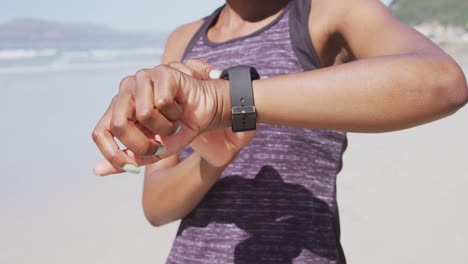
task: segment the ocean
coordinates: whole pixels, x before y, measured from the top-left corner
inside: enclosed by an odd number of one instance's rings
[[[0,263],[30,264],[75,263],[164,263],[176,230],[177,222],[158,228],[151,227],[145,219],[141,207],[142,175],[124,174],[98,178],[92,174],[93,164],[102,157],[91,139],[91,132],[117,90],[120,80],[142,68],[159,65],[162,48],[149,49],[65,51],[53,50],[0,50],[0,89],[3,101],[0,105],[1,135],[0,234]],[[344,169],[339,175],[338,190],[342,221],[343,243],[350,263],[389,263],[460,263],[468,258],[468,212],[465,204],[468,199],[467,124],[468,111],[464,108],[449,118],[413,129],[376,135],[349,134],[350,146],[345,154]],[[460,63],[468,70],[468,60],[461,55]]]
[[[55,70],[66,70],[81,68],[89,68],[93,66],[105,66],[144,61],[150,58],[158,58],[162,55],[163,47],[158,47],[154,48],[96,49],[56,49],[52,48],[44,49],[0,49],[0,74],[34,72],[45,72]]]

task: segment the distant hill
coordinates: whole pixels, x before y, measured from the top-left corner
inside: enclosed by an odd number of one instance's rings
[[[47,48],[70,49],[109,48],[159,47],[164,44],[166,34],[148,33],[122,33],[105,26],[93,24],[79,23],[64,23],[52,21],[36,19],[17,19],[4,24],[0,24],[0,49],[17,48]]]
[[[417,25],[426,22],[437,22],[443,25],[459,26],[468,29],[468,0],[394,0],[390,6],[396,17],[403,21],[412,25]]]

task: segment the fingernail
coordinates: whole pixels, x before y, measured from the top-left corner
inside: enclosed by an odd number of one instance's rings
[[[140,168],[137,167],[131,164],[127,164],[122,167],[123,170],[129,172],[129,173],[138,174],[140,173]]]
[[[96,173],[96,169],[94,167],[93,170],[93,175],[96,176],[102,176]]]
[[[162,145],[160,146],[159,146],[155,154],[154,155],[156,156],[161,154],[165,149],[166,148]]]
[[[222,73],[220,70],[214,69],[210,71],[209,75],[210,79],[219,79]]]
[[[182,127],[182,125],[179,125],[176,129],[174,133],[171,135],[175,135],[180,132],[180,131]]]

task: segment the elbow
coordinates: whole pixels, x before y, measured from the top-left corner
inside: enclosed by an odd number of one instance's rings
[[[164,215],[160,213],[156,210],[152,210],[151,212],[148,210],[144,209],[144,213],[145,217],[151,226],[155,227],[159,227],[167,224],[171,222],[173,221],[161,216]]]
[[[158,217],[152,214],[147,213],[145,209],[144,211],[145,217],[151,226],[155,227],[159,227],[164,225],[168,223],[169,222],[164,221]]]
[[[148,218],[147,216],[147,219],[150,225],[154,227],[160,227],[168,223],[161,221],[160,221],[156,219],[152,218]]]
[[[152,199],[149,199],[144,197],[143,200],[142,204],[144,215],[148,222],[154,227],[159,227],[167,224],[171,222],[172,222],[164,211],[163,209],[156,205],[158,204],[158,203]]]
[[[451,59],[447,61],[442,63],[442,68],[441,72],[434,77],[438,79],[438,91],[434,99],[438,101],[439,105],[443,108],[444,112],[451,115],[468,103],[468,90],[467,81],[465,76],[460,66]]]

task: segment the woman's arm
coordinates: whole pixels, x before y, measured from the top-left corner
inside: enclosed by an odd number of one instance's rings
[[[468,101],[468,90],[465,77],[461,69],[447,54],[425,37],[394,19],[387,9],[378,0],[337,0],[317,1],[329,7],[319,9],[328,19],[323,29],[326,35],[339,35],[345,40],[347,52],[354,62],[307,72],[254,81],[253,88],[258,117],[257,122],[290,126],[342,130],[356,132],[382,132],[407,128],[437,119],[454,112]],[[140,71],[136,78],[147,85],[136,85],[136,101],[147,100],[146,94],[158,97],[154,102],[133,105],[137,113],[156,109],[166,116],[163,109],[173,109],[179,104],[184,110],[179,119],[185,124],[177,135],[164,136],[168,132],[157,128],[151,131],[161,137],[160,143],[165,146],[165,151],[157,157],[163,159],[177,153],[192,142],[198,135],[207,131],[231,127],[231,107],[229,82],[224,80],[200,81],[170,67],[163,65],[153,69]],[[133,130],[128,130],[118,122],[113,126],[106,125],[106,131],[114,129],[117,135],[128,140],[126,146],[140,156],[154,153],[154,144],[138,141]],[[110,141],[109,137],[97,138],[97,143],[107,160],[115,166],[123,166],[124,162],[114,158],[114,149],[104,148]],[[127,122],[124,109],[127,105],[113,109],[122,113],[114,115]],[[144,121],[145,116],[141,115],[139,121]],[[126,96],[118,97],[125,102]]]
[[[291,126],[340,130],[355,132],[381,132],[397,130],[411,127],[435,120],[453,113],[468,101],[468,90],[466,80],[460,67],[444,52],[428,39],[409,27],[396,20],[385,6],[376,0],[355,0],[349,1],[335,0],[333,1],[314,1],[320,8],[312,5],[310,17],[310,32],[312,40],[318,40],[315,44],[321,54],[323,44],[316,31],[317,27],[331,35],[339,35],[346,43],[343,48],[353,62],[302,73],[254,81],[253,85],[255,102],[258,115],[258,122]],[[224,126],[229,126],[230,118],[230,98],[227,84],[220,82],[224,100]],[[326,18],[326,23],[320,21],[319,17]],[[318,55],[322,58],[327,56],[323,54]]]
[[[331,129],[355,132],[384,132],[408,128],[441,118],[455,112],[467,102],[468,92],[463,74],[455,64],[444,57],[421,54],[394,55],[357,61],[337,66],[309,72],[254,81],[253,85],[255,102],[258,115],[258,122],[263,123],[313,128]],[[229,122],[230,101],[226,100],[225,120]]]
[[[149,222],[154,226],[159,226],[179,219],[191,212],[217,180],[219,176],[225,167],[216,167],[206,162],[198,153],[194,152],[182,161],[172,165],[145,173],[143,196],[143,207],[145,215]],[[166,162],[167,158],[157,163]]]

